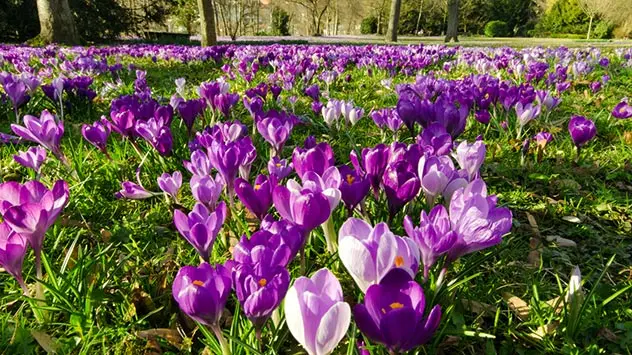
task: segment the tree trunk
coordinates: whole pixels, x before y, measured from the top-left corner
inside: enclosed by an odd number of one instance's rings
[[[417,22],[416,24],[415,35],[417,35],[419,34],[421,19],[423,10],[424,0],[421,0],[419,10]]]
[[[215,19],[214,8],[212,0],[197,0],[200,20],[201,46],[217,45],[217,36],[215,26]]]
[[[592,27],[593,19],[594,16],[590,16],[589,21],[589,25],[587,35],[587,40],[590,40],[591,36]]]
[[[386,41],[397,42],[397,38],[399,21],[401,5],[401,0],[391,0],[391,7],[388,28],[386,36]]]
[[[446,43],[452,40],[458,43],[458,20],[459,0],[448,0],[447,28],[445,40]]]
[[[79,37],[69,5],[67,0],[37,0],[37,8],[40,25],[40,39],[46,43],[59,43],[73,45],[79,43]]]

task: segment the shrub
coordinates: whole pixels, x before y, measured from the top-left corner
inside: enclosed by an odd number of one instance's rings
[[[606,21],[600,21],[596,23],[596,24],[593,28],[593,30],[592,37],[596,39],[605,39],[612,38],[614,27],[610,22]]]
[[[289,29],[290,15],[284,10],[278,7],[275,7],[272,12],[272,31],[273,35],[280,36],[289,36],[290,34]]]
[[[507,37],[509,34],[509,30],[506,22],[500,21],[491,21],[486,24],[484,31],[484,34],[488,37]]]
[[[378,19],[374,16],[370,16],[365,18],[364,18],[361,23],[361,29],[360,29],[362,34],[373,34],[377,33],[377,25]]]

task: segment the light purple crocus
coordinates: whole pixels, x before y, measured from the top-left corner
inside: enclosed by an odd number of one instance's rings
[[[130,181],[125,181],[121,183],[122,189],[116,193],[115,192],[115,197],[119,199],[123,198],[137,200],[153,197],[155,193],[149,191],[140,185]]]
[[[177,201],[177,196],[180,189],[182,185],[182,175],[178,170],[172,174],[167,173],[163,173],[157,180],[158,185],[162,191],[169,195],[175,201]]]
[[[457,240],[448,253],[448,260],[453,261],[461,256],[499,244],[503,236],[511,230],[512,222],[512,213],[508,208],[496,207],[497,201],[496,196],[488,196],[486,186],[483,180],[477,179],[468,184],[465,188],[455,191],[450,202],[449,212],[452,229],[457,234]]]
[[[326,355],[331,354],[345,335],[350,324],[351,318],[351,311],[349,305],[344,302],[342,289],[338,280],[328,269],[323,268],[317,271],[311,278],[299,277],[288,291],[285,299],[284,310],[288,327],[293,336],[309,355]]]
[[[16,155],[13,156],[14,160],[21,165],[27,168],[33,169],[38,176],[41,170],[42,165],[46,159],[47,154],[45,149],[39,146],[35,147],[31,147],[26,151],[21,151]]]
[[[92,125],[84,124],[81,131],[84,138],[87,141],[99,150],[108,157],[109,157],[106,146],[108,138],[111,132],[110,124],[108,120],[104,117],[99,120],[94,122]]]
[[[266,117],[257,122],[256,125],[258,131],[265,140],[272,145],[276,156],[281,153],[283,146],[291,134],[293,126],[289,120],[283,120],[277,117]]]
[[[277,186],[273,192],[273,202],[276,209],[283,218],[299,226],[307,233],[324,223],[329,217],[331,213],[330,200],[323,192],[315,192],[309,189],[300,187],[296,181],[290,180],[294,182],[288,182],[288,186]]]
[[[404,228],[408,236],[415,242],[419,249],[423,266],[423,275],[426,280],[430,269],[437,261],[440,256],[448,252],[456,242],[457,236],[451,229],[450,221],[447,209],[442,205],[437,205],[431,211],[429,215],[423,210],[420,217],[419,227],[415,227],[411,218],[407,215],[404,219]]]
[[[617,104],[612,111],[612,116],[619,119],[626,119],[632,117],[632,105],[631,105],[626,101],[628,100],[623,100]]]
[[[515,110],[517,115],[518,122],[520,129],[526,125],[527,123],[536,118],[540,115],[541,109],[541,105],[534,103],[523,104],[522,102],[518,102],[515,106]]]
[[[417,142],[425,147],[430,147],[430,152],[438,156],[443,155],[447,155],[452,149],[452,138],[443,125],[439,123],[432,123],[426,128],[422,131],[421,136],[418,136]]]
[[[420,180],[421,186],[426,198],[427,203],[429,206],[433,206],[437,197],[441,195],[451,180],[455,170],[454,164],[449,156],[434,156],[426,153],[419,161],[418,168],[418,176]]]
[[[271,158],[267,165],[270,176],[274,176],[277,182],[283,179],[289,175],[293,171],[293,167],[291,163],[290,163],[285,159],[281,159],[275,156]]]
[[[41,114],[40,118],[29,115],[24,115],[24,126],[14,124],[10,125],[13,132],[24,139],[37,143],[41,145],[50,151],[60,160],[66,163],[67,161],[61,150],[61,142],[64,132],[64,125],[62,121],[58,121],[55,117],[46,110],[43,110]]]
[[[407,272],[413,277],[417,273],[419,265],[419,250],[412,239],[400,237],[393,234],[386,223],[380,223],[373,227],[363,220],[356,218],[349,218],[340,229],[338,237],[340,259],[362,292],[366,292],[370,285],[377,284],[392,268],[401,268]]]
[[[204,205],[200,203],[196,204],[191,212],[187,215],[183,212],[179,210],[175,210],[173,219],[176,227],[179,232],[196,250],[203,259],[208,262],[212,251],[213,246],[218,234],[224,223],[227,211],[225,202],[220,202],[217,208],[212,212]]]
[[[455,157],[460,167],[466,170],[468,174],[469,180],[473,180],[479,173],[480,168],[484,162],[486,153],[486,145],[482,140],[478,140],[471,144],[466,141],[461,142],[457,147]]]
[[[306,139],[306,144],[304,144],[304,148],[296,147],[294,150],[292,157],[292,162],[296,172],[300,178],[308,171],[316,172],[318,175],[322,175],[326,169],[334,165],[335,164],[333,151],[330,145],[324,142],[312,145],[312,143],[308,142],[311,138]]]
[[[208,176],[193,175],[190,181],[190,186],[192,194],[196,201],[205,205],[210,209],[214,210],[224,188],[224,184],[223,180],[219,174],[216,174],[215,178]]]

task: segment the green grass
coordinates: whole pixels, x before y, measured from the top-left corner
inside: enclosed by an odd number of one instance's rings
[[[533,122],[528,129],[528,135],[547,128],[556,138],[538,155],[534,148],[521,166],[519,142],[500,134],[486,136],[488,153],[482,174],[491,191],[498,195],[499,203],[513,209],[514,228],[500,246],[462,258],[448,273],[446,286],[439,291],[425,285],[426,294],[445,306],[441,329],[419,354],[442,353],[457,354],[630,353],[632,346],[632,198],[632,142],[625,140],[624,132],[632,131],[632,122],[615,120],[608,114],[620,98],[632,92],[632,69],[620,69],[601,93],[584,95],[585,85],[577,85],[563,95],[561,107],[545,122]],[[171,295],[171,283],[180,266],[198,263],[195,251],[176,233],[171,221],[174,207],[160,197],[142,201],[115,200],[114,195],[123,180],[132,180],[140,159],[128,143],[113,134],[107,147],[113,158],[111,162],[81,139],[80,122],[92,122],[109,111],[109,99],[67,112],[63,147],[78,175],[75,179],[56,161],[49,159],[43,170],[43,182],[50,186],[57,178],[70,181],[71,200],[57,224],[48,233],[45,242],[47,299],[45,306],[22,296],[16,282],[0,273],[0,353],[15,354],[41,353],[47,336],[59,353],[89,354],[186,353],[217,353],[217,342],[180,313]],[[352,145],[373,146],[381,141],[381,134],[366,117],[350,131],[330,132],[322,123],[297,128],[282,152],[287,158],[309,133],[333,146],[338,163],[347,162]],[[193,62],[187,65],[169,61],[153,62],[142,59],[133,62],[145,71],[155,96],[168,97],[175,89],[172,80],[185,76],[191,97],[197,83],[222,75],[216,65]],[[388,74],[378,71],[369,77],[365,70],[353,69],[351,82],[338,81],[331,89],[333,98],[352,100],[368,110],[395,105],[396,94],[379,84]],[[142,150],[150,152],[140,177],[149,190],[158,191],[156,177],[165,171],[184,170],[180,162],[188,157],[184,127],[174,120],[175,155],[163,159],[141,142]],[[347,300],[354,305],[360,294],[336,256],[325,254],[323,233],[316,229],[312,243],[306,251],[311,272],[328,265],[341,280]],[[254,332],[232,297],[223,322],[235,354],[258,354]],[[568,276],[577,264],[583,273],[585,301],[579,320],[565,308],[558,312],[544,302],[565,294]],[[578,165],[573,162],[575,150],[565,128],[571,114],[583,114],[597,121],[598,138],[584,149]],[[283,323],[266,331],[263,354],[289,354],[301,351]],[[12,155],[23,147],[5,146],[0,147],[0,181],[31,179],[30,173],[12,161]],[[249,232],[244,212],[232,211],[237,215],[225,225],[222,233],[234,237]],[[507,302],[507,293],[519,297],[530,306],[529,315],[520,319]],[[336,353],[355,353],[355,342],[362,337],[353,325]],[[253,175],[265,169],[267,149],[260,136],[254,141],[261,156],[253,167]],[[220,263],[231,256],[221,236],[213,251],[213,260]],[[45,107],[54,110],[53,104],[38,96],[30,103],[26,112],[35,114]],[[484,127],[471,119],[463,138],[471,140],[484,131]],[[0,113],[0,131],[7,132],[14,116],[8,107]],[[321,122],[310,110],[308,101],[302,96],[295,111]],[[28,284],[34,285],[32,254],[28,252],[24,271]],[[532,336],[539,327],[552,324],[558,329],[540,339]],[[557,236],[574,241],[577,247],[561,247],[546,237]],[[232,116],[251,126],[252,120],[241,105]],[[133,89],[133,77],[125,77],[126,86],[110,94],[110,99]],[[180,194],[184,206],[191,207],[193,203],[186,182]],[[391,226],[395,234],[404,235],[400,215]],[[242,94],[247,84],[239,78],[231,86]],[[297,261],[289,265],[293,278],[301,275]],[[414,79],[397,75],[395,83],[409,82]],[[338,209],[337,228],[344,219],[344,211]],[[43,313],[44,322],[37,322],[33,310]],[[412,139],[402,130],[400,140],[410,143]],[[538,227],[530,225],[527,215],[532,215]],[[261,73],[250,86],[266,78]],[[482,46],[489,40],[471,39]],[[449,75],[459,77],[467,73],[460,71]],[[386,212],[374,211],[377,220]],[[407,211],[417,216],[419,208]]]

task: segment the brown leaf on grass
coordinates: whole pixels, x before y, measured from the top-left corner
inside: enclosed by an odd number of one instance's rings
[[[625,131],[623,135],[623,139],[625,143],[629,145],[632,144],[632,131]]]
[[[559,325],[559,322],[555,321],[539,327],[536,330],[529,334],[530,337],[540,340],[544,338],[545,336],[554,334]]]
[[[103,242],[108,243],[110,240],[112,236],[112,233],[109,231],[105,229],[101,229],[100,232],[101,237]]]
[[[557,243],[558,246],[563,247],[575,247],[578,245],[573,240],[567,239],[557,235],[552,235],[550,236],[546,236],[546,240],[549,242],[553,242]]]
[[[177,330],[168,328],[157,328],[137,332],[137,336],[140,338],[151,340],[159,337],[166,340],[171,345],[180,349],[183,343],[183,339]]]
[[[148,339],[146,344],[145,346],[144,355],[160,355],[163,353],[161,348],[160,345],[156,339],[157,338],[151,338],[149,339]]]
[[[44,332],[36,330],[31,330],[30,332],[33,337],[37,342],[47,353],[52,354],[57,353],[59,346],[54,338]]]
[[[601,328],[598,332],[598,336],[599,336],[609,341],[614,343],[618,343],[620,339],[619,338],[614,332],[607,328]]]
[[[529,244],[530,248],[530,252],[528,254],[528,265],[535,268],[539,266],[540,262],[541,238],[541,234],[539,228],[535,219],[530,213],[526,212],[527,218],[533,235],[530,239]]]
[[[477,315],[483,315],[492,316],[496,313],[497,309],[496,307],[488,304],[479,302],[474,300],[462,299],[461,301],[464,308],[469,311]]]
[[[564,306],[564,302],[559,296],[547,301],[546,300],[546,304],[553,308],[555,313],[557,314],[560,313]]]
[[[518,297],[509,293],[503,293],[503,298],[507,303],[511,311],[522,321],[527,320],[529,316],[530,308],[528,304],[525,301]]]

